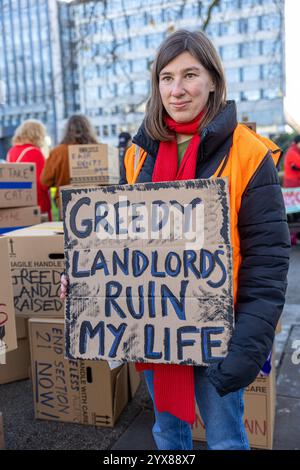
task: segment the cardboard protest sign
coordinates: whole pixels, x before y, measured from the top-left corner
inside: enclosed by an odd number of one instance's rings
[[[77,183],[90,183],[113,184],[118,183],[120,178],[119,163],[119,154],[118,149],[107,144],[89,144],[85,145],[72,145],[68,146],[70,176],[72,184]]]
[[[297,188],[282,188],[282,191],[285,205],[286,213],[288,214],[293,213],[300,212],[300,189],[299,187]]]
[[[37,206],[36,168],[34,164],[30,163],[0,163],[0,208],[31,206]]]
[[[229,202],[227,181],[222,179],[181,181],[168,183],[151,183],[100,188],[62,190],[64,221],[66,269],[70,281],[66,307],[66,353],[69,358],[120,360],[127,361],[207,365],[225,356],[233,325],[232,252],[230,241]]]

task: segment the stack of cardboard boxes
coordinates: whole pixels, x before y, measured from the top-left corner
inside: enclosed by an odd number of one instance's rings
[[[99,426],[113,426],[129,399],[133,397],[138,387],[140,379],[133,365],[124,364],[115,368],[111,369],[106,361],[77,361],[64,358],[64,305],[59,296],[60,290],[60,276],[64,269],[64,252],[63,227],[61,222],[50,222],[7,233],[0,240],[0,257],[3,261],[1,275],[7,282],[3,290],[7,295],[6,302],[10,311],[11,350],[16,348],[16,336],[19,348],[6,354],[6,363],[0,366],[0,383],[5,383],[26,378],[30,375],[30,364],[32,377],[35,414],[36,418],[88,424]],[[16,316],[16,325],[14,321],[14,312]]]
[[[7,232],[0,240],[1,278],[5,280],[5,285],[1,283],[1,301],[5,306],[5,340],[6,357],[0,368],[0,383],[5,383],[26,378],[30,375],[30,364],[33,385],[35,414],[36,418],[80,423],[101,426],[113,426],[127,402],[136,392],[140,379],[133,366],[125,364],[111,369],[106,361],[83,361],[69,360],[64,357],[64,305],[59,296],[60,290],[60,278],[64,268],[64,247],[62,223],[52,222],[9,232],[8,226],[13,224],[6,224]],[[119,179],[118,151],[106,145],[101,144],[96,146],[77,146],[70,148],[70,169],[72,184],[78,185],[105,184],[118,183]],[[7,164],[2,172],[5,181],[14,174],[20,185],[2,184],[6,190],[16,188],[20,192],[14,194],[0,193],[0,201],[4,201],[12,207],[16,200],[20,201],[23,208],[20,217],[23,217],[25,205],[36,205],[34,166],[22,164],[22,168],[17,170],[21,165],[10,165],[11,171]],[[18,226],[25,225],[25,220],[19,218]],[[28,180],[28,184],[22,184]]]
[[[28,327],[28,318],[34,316],[63,317],[63,302],[59,299],[60,275],[64,268],[63,234],[61,223],[46,223],[10,232],[0,238],[0,257],[2,261],[0,269],[1,279],[1,304],[5,300],[8,321],[5,327],[5,336],[7,345],[5,362],[0,368],[0,383],[5,383],[26,378],[30,375],[30,357]]]
[[[41,219],[40,209],[37,205],[36,172],[34,164],[13,163],[0,163],[0,234],[28,226],[40,223]]]

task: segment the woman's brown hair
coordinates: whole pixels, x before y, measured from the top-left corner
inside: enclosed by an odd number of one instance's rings
[[[60,144],[75,144],[73,145],[82,144],[99,144],[94,128],[86,116],[78,114],[79,115],[74,115],[69,118],[66,124],[63,137]]]
[[[146,106],[145,125],[146,130],[152,139],[163,141],[167,141],[172,139],[172,135],[167,129],[164,123],[164,116],[165,110],[161,98],[159,88],[159,74],[163,68],[180,54],[187,51],[201,63],[201,64],[209,73],[215,86],[215,90],[210,93],[206,107],[207,110],[202,120],[199,128],[199,132],[224,108],[226,101],[226,84],[224,72],[222,64],[218,54],[214,46],[208,37],[203,32],[192,32],[185,30],[178,30],[166,38],[160,46],[152,67],[151,84],[151,94]]]

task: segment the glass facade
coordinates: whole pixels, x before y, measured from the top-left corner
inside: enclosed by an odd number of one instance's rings
[[[0,78],[6,85],[6,101],[0,108],[0,155],[3,157],[15,129],[24,119],[33,118],[43,121],[47,128],[49,134],[54,141],[56,137],[56,97],[54,92],[53,83],[56,78],[53,63],[53,56],[55,52],[51,43],[51,36],[49,0],[10,0],[10,2],[0,2],[0,22],[1,26],[0,37]]]

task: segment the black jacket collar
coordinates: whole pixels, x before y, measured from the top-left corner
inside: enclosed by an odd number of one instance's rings
[[[215,154],[225,141],[231,140],[230,137],[237,126],[236,105],[234,101],[228,101],[224,109],[203,129],[201,134],[200,153],[199,158],[202,164],[203,163],[208,160],[211,156]],[[150,138],[146,131],[143,122],[137,133],[133,138],[133,142],[148,152],[152,157],[156,158],[159,146],[159,141],[156,141]]]

